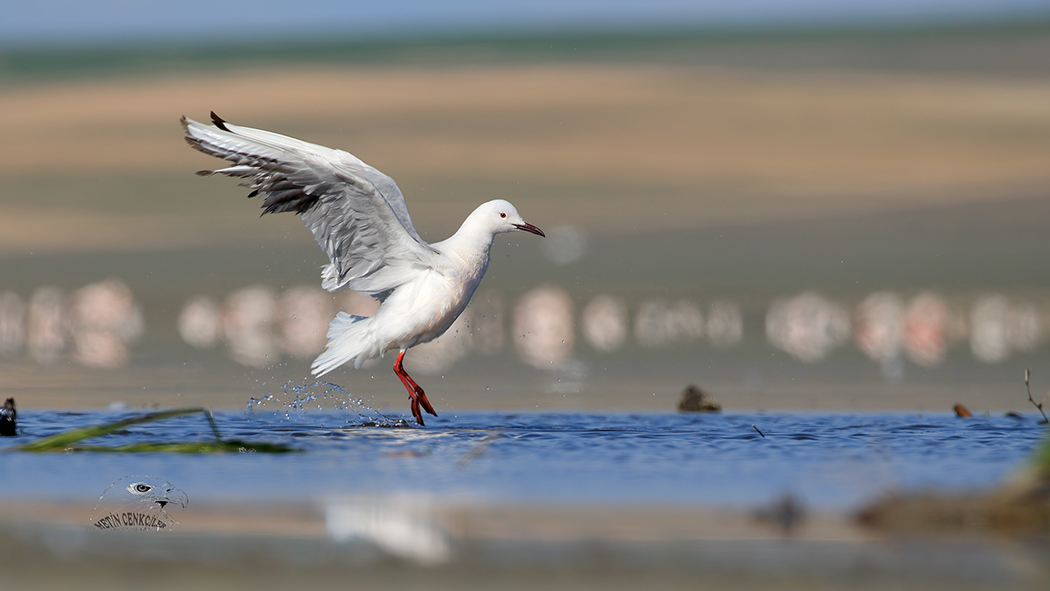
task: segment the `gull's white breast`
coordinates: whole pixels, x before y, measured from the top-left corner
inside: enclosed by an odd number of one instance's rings
[[[378,342],[384,343],[387,350],[395,348],[406,349],[417,344],[429,342],[444,333],[465,309],[484,274],[486,265],[458,265],[453,263],[441,269],[429,268],[420,271],[417,276],[394,291],[374,317],[375,337]]]

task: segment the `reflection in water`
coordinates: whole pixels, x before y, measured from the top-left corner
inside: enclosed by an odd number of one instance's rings
[[[948,308],[943,299],[929,292],[924,292],[915,297],[910,303],[904,315],[904,344],[910,359],[920,366],[932,366],[943,362],[946,352],[946,330],[948,322]]]
[[[970,344],[974,357],[983,362],[992,363],[1004,360],[1015,350],[1028,351],[1037,345],[1041,336],[1041,328],[1038,315],[1031,305],[1012,305],[1005,296],[996,294],[981,297],[972,306],[970,321]]]
[[[196,348],[209,348],[215,345],[219,338],[221,330],[221,314],[218,306],[212,299],[205,296],[197,296],[190,299],[184,307],[178,320],[178,329],[180,334],[185,342]]]
[[[884,379],[894,383],[903,377],[904,364],[900,357],[904,341],[904,303],[900,296],[891,292],[876,292],[865,298],[855,309],[853,325],[854,344],[868,357],[879,362],[880,371]]]
[[[301,286],[290,289],[283,294],[277,305],[277,319],[280,329],[279,343],[282,350],[293,357],[302,358],[311,358],[322,351],[327,341],[326,336],[328,326],[335,314],[332,297],[320,288]]]
[[[795,297],[774,302],[766,315],[766,331],[768,340],[771,344],[805,362],[814,362],[822,359],[835,348],[841,345],[848,339],[850,332],[850,322],[848,314],[843,307],[814,292],[805,292]]]
[[[544,286],[532,290],[523,295],[515,305],[513,316],[514,329],[513,333],[515,346],[524,361],[529,364],[542,369],[556,369],[570,360],[574,344],[573,316],[574,306],[570,295],[562,288],[555,286]]]
[[[261,367],[278,362],[281,352],[299,358],[310,358],[323,350],[328,326],[336,312],[336,302],[332,295],[319,288],[308,286],[293,287],[282,294],[279,299],[266,287],[254,286],[239,290],[229,295],[221,307],[207,296],[195,296],[186,303],[178,319],[178,330],[184,341],[196,348],[207,348],[215,345],[222,336],[229,345],[232,357],[242,364]],[[354,315],[371,316],[379,306],[373,298],[349,291],[338,294],[339,308]]]
[[[640,305],[635,317],[634,332],[637,342],[644,347],[652,347],[665,344],[669,339],[669,334],[673,328],[666,325],[666,303],[662,300],[647,300]]]
[[[224,307],[222,325],[231,356],[241,364],[256,367],[264,367],[278,362],[277,347],[274,337],[273,324],[276,313],[276,301],[271,290],[262,286],[252,286],[235,291],[227,297]]]
[[[597,350],[608,353],[614,352],[622,347],[627,337],[627,307],[618,299],[609,295],[598,295],[583,310],[581,316],[582,332],[587,342]]]
[[[1008,317],[1008,339],[1013,349],[1017,351],[1033,351],[1042,339],[1042,329],[1039,315],[1032,304],[1013,304]]]
[[[123,366],[128,360],[129,346],[140,338],[144,332],[143,318],[130,290],[122,281],[112,279],[80,288],[71,294],[68,305],[68,312],[73,350],[72,354],[74,361],[87,366],[105,368],[113,368]]]
[[[494,354],[502,350],[505,340],[505,303],[500,293],[492,291],[482,291],[473,297],[468,309],[472,313],[470,326],[473,346],[475,350],[485,354]]]
[[[743,314],[739,306],[731,300],[719,300],[712,303],[709,309],[706,326],[706,333],[709,341],[713,344],[720,347],[729,347],[739,344],[743,339],[744,329]]]
[[[970,343],[973,354],[979,360],[990,363],[1001,361],[1009,356],[1010,350],[1007,338],[1006,316],[1009,304],[1005,297],[1000,295],[981,297],[972,307],[971,318],[971,336]]]
[[[690,301],[681,300],[674,303],[667,309],[666,323],[675,328],[671,331],[670,340],[675,343],[682,344],[692,343],[702,338],[704,334],[704,321],[703,316],[698,307]]]
[[[27,319],[27,346],[29,354],[37,363],[50,364],[58,361],[66,345],[65,322],[65,310],[62,291],[53,287],[39,287],[30,298]]]
[[[856,346],[871,359],[881,361],[896,358],[900,353],[903,343],[904,321],[904,305],[901,297],[891,292],[876,292],[864,299],[857,307],[854,314],[853,335]]]
[[[704,335],[704,321],[702,313],[693,303],[683,300],[668,305],[664,300],[652,299],[641,303],[635,319],[635,338],[642,347],[656,347],[673,343],[686,344],[699,340]]]
[[[25,345],[26,333],[26,306],[24,300],[16,293],[8,291],[0,294],[0,355],[11,356],[19,354]]]
[[[362,539],[375,543],[378,547],[392,555],[424,564],[439,564],[447,561],[451,556],[451,550],[447,535],[439,524],[432,501],[426,496],[395,494],[382,497],[355,498],[331,500],[325,506],[326,527],[329,535],[336,541],[347,541],[353,539]]]
[[[587,247],[587,238],[580,228],[569,225],[553,227],[547,230],[546,239],[540,242],[541,253],[549,260],[558,265],[564,265],[580,261],[586,253]]]
[[[953,343],[967,339],[974,358],[987,363],[1001,362],[1017,351],[1032,351],[1043,341],[1041,310],[1030,303],[1012,302],[1001,293],[978,297],[968,309],[926,290],[908,301],[890,291],[869,294],[855,307],[852,319],[843,306],[809,290],[794,297],[774,301],[765,314],[768,343],[807,363],[821,360],[852,337],[856,348],[879,363],[883,376],[892,382],[903,377],[905,358],[925,368],[943,363]],[[225,340],[232,358],[245,366],[264,367],[277,363],[283,354],[308,360],[323,350],[328,325],[338,308],[355,315],[369,316],[379,308],[377,300],[348,290],[333,295],[313,286],[295,286],[277,297],[269,288],[253,285],[230,293],[221,305],[207,296],[190,297],[177,318],[177,330],[186,344],[205,349]],[[76,364],[112,369],[128,363],[130,346],[144,333],[143,316],[127,284],[112,279],[78,288],[67,297],[55,286],[35,289],[27,303],[14,292],[0,292],[0,356],[27,354],[39,364],[55,363],[67,352]],[[712,345],[727,348],[743,342],[745,314],[738,303],[727,299],[712,301],[705,314],[690,300],[669,301],[657,298],[642,300],[632,319],[626,302],[613,294],[601,294],[588,301],[579,316],[581,335],[595,351],[609,355],[625,349],[632,334],[637,345],[648,348],[688,345],[706,337]],[[572,361],[575,338],[575,304],[567,290],[549,284],[526,293],[516,300],[509,320],[517,353],[530,366],[556,371],[554,375],[579,387],[577,376],[587,372]],[[505,298],[498,292],[482,291],[443,337],[418,347],[407,363],[422,373],[440,373],[471,353],[495,354],[503,349],[508,332]]]

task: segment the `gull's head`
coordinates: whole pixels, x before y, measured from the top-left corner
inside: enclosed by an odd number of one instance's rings
[[[538,227],[524,221],[513,205],[505,200],[500,199],[487,202],[478,207],[473,215],[479,217],[479,222],[494,234],[521,231],[529,232],[541,236],[546,236]]]

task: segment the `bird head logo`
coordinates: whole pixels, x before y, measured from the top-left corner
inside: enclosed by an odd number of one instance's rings
[[[176,506],[184,510],[189,502],[186,493],[165,480],[151,476],[139,475],[131,475],[114,482],[104,491],[94,509],[90,518],[93,528],[104,530],[120,529],[143,530],[169,530],[178,523],[169,512]]]

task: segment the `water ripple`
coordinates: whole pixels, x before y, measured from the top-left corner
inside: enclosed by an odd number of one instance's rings
[[[406,428],[402,421],[355,406],[316,411],[311,400],[305,404],[215,413],[215,420],[225,437],[286,443],[307,451],[293,456],[241,455],[200,456],[171,454],[5,454],[5,478],[0,483],[0,496],[80,498],[127,474],[148,473],[166,478],[196,498],[309,499],[336,494],[410,492],[529,501],[580,502],[681,502],[738,505],[760,503],[788,491],[810,503],[834,507],[849,507],[893,488],[971,490],[992,487],[1021,465],[1045,432],[1033,416],[958,419],[951,415],[875,414],[728,413],[708,415],[627,413],[461,413],[432,419],[426,429]],[[148,441],[208,440],[211,427],[198,416],[185,416],[160,423],[136,425],[96,441],[113,445]],[[50,412],[20,412],[20,426],[27,436],[0,440],[0,447],[74,428],[131,416],[128,412]]]

